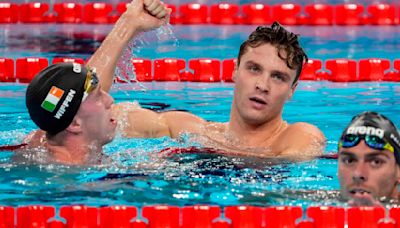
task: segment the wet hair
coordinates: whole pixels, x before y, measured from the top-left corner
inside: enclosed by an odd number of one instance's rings
[[[290,32],[283,27],[277,22],[274,22],[270,27],[264,26],[260,26],[254,31],[249,35],[248,39],[241,44],[238,56],[237,63],[239,66],[241,57],[245,54],[249,46],[255,48],[263,44],[269,43],[277,48],[278,54],[279,57],[286,62],[287,66],[291,69],[296,69],[296,76],[293,84],[295,84],[298,80],[304,63],[308,61],[308,58],[303,49],[300,45],[298,39],[299,35]],[[287,54],[286,58],[281,54],[282,50]]]

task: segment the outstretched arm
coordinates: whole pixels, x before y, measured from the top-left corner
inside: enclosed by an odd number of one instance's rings
[[[87,63],[88,66],[96,68],[97,74],[100,80],[103,90],[107,92],[110,90],[114,77],[114,73],[118,60],[131,39],[139,33],[154,29],[159,27],[167,22],[170,12],[170,10],[159,0],[133,0],[127,7],[127,9],[118,20],[111,31]]]
[[[143,138],[141,137],[149,138],[167,136],[174,138],[178,138],[180,134],[185,132],[190,133],[202,133],[204,130],[205,120],[195,115],[188,112],[177,111],[157,112],[147,109],[141,108],[139,104],[128,102],[124,102],[114,105],[113,109],[114,115],[118,120],[121,127],[121,133],[126,137],[135,137]]]

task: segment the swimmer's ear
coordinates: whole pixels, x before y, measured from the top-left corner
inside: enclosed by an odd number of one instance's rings
[[[78,134],[82,132],[82,120],[80,118],[76,118],[76,116],[71,123],[66,129],[66,131],[67,131],[73,134]]]
[[[400,167],[397,163],[396,161],[396,165],[397,179],[397,185],[399,185],[400,183]]]
[[[296,83],[292,85],[291,90],[287,98],[289,101],[291,99],[294,93],[296,88],[297,88],[298,82],[296,82]]]
[[[235,61],[234,69],[232,73],[232,79],[234,83],[236,80],[238,68],[237,61]]]

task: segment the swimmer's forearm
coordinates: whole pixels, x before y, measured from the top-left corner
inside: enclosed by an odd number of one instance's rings
[[[88,65],[96,68],[103,90],[108,92],[110,90],[114,77],[114,73],[117,63],[125,48],[133,37],[140,32],[147,31],[159,27],[167,22],[171,10],[167,8],[160,0],[136,0],[132,0],[130,4],[127,5],[127,9],[121,16],[111,31],[98,49],[89,61]]]
[[[103,90],[107,92],[109,91],[112,85],[114,77],[114,73],[118,60],[128,43],[138,32],[139,25],[124,14],[123,14],[116,23],[112,30],[107,36],[100,46],[93,55],[88,62],[88,65],[96,68],[97,75],[100,79]]]

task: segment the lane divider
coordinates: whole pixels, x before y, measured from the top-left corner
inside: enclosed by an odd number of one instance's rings
[[[400,4],[376,3],[368,5],[348,3],[342,4],[321,4],[321,3],[302,5],[293,3],[287,3],[271,5],[266,4],[254,3],[245,4],[241,5],[232,3],[221,3],[208,5],[197,3],[189,3],[178,5],[167,4],[172,9],[171,20],[171,24],[228,24],[232,25],[241,24],[269,24],[276,20],[285,25],[400,25]],[[105,2],[92,2],[88,3],[70,2],[55,3],[54,6],[44,2],[15,3],[11,2],[0,2],[0,23],[79,23],[102,24],[114,23],[118,18],[126,9],[126,2],[121,2],[117,4],[113,4]]]
[[[198,205],[181,207],[168,205],[156,205],[139,207],[118,205],[101,207],[95,207],[82,205],[62,206],[57,209],[53,206],[31,205],[15,207],[0,206],[0,226],[5,227],[90,227],[178,227],[185,228],[200,227],[324,227],[396,227],[400,222],[400,207],[387,208],[388,212],[386,216],[384,207],[352,207],[348,208],[329,206],[311,206],[303,210],[300,206],[277,206],[269,207],[247,206],[231,206],[221,207],[213,205]]]
[[[157,59],[153,60],[140,58],[131,58],[134,73],[135,71],[136,81],[179,81],[202,82],[232,82],[236,59],[226,59],[222,60],[209,58],[203,58],[186,60],[182,59],[169,58]],[[360,60],[346,59],[329,59],[324,61],[317,59],[311,59],[304,65],[300,80],[309,80],[313,81],[326,80],[334,82],[350,82],[373,81],[389,81],[400,82],[400,59],[396,59],[392,63],[389,59],[369,58]],[[50,59],[39,57],[29,57],[13,59],[0,57],[0,82],[14,82],[29,83],[38,72],[49,65]],[[82,64],[86,61],[80,58],[62,57],[58,57],[51,60],[52,64],[60,62],[77,62]],[[116,77],[115,83],[125,83],[129,80],[125,78]]]

